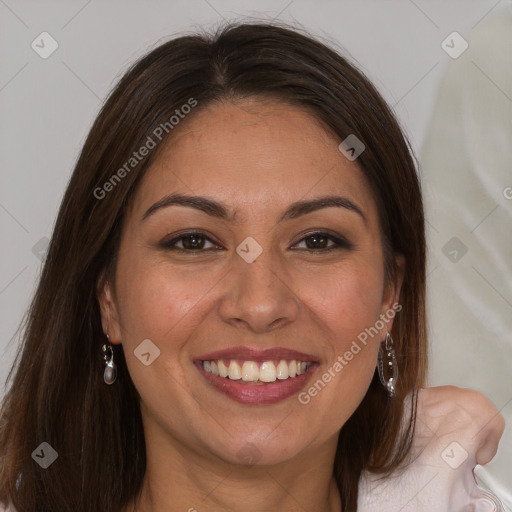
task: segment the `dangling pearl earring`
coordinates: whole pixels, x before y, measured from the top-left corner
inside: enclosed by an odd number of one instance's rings
[[[103,345],[102,348],[103,358],[106,364],[104,371],[104,382],[109,385],[113,384],[117,377],[117,368],[114,362],[114,353],[112,344],[111,344],[108,332],[106,335],[108,343]]]

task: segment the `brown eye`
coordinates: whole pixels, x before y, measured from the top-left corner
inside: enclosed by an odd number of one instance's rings
[[[181,241],[183,248],[196,250],[197,249],[204,249],[206,238],[200,235],[186,235],[188,236],[181,237]]]
[[[306,241],[306,245],[308,249],[315,249],[319,248],[324,250],[328,245],[330,238],[323,235],[324,234],[317,233],[306,236],[304,239]]]
[[[335,249],[350,249],[354,247],[346,240],[328,234],[323,232],[313,232],[302,238],[296,246],[304,242],[306,250],[321,252],[326,252]],[[330,240],[334,244],[328,245]]]
[[[189,232],[181,235],[169,241],[164,242],[160,245],[167,249],[171,249],[188,252],[209,250],[219,247],[210,240],[210,239],[201,233],[195,232]],[[208,243],[212,245],[209,247],[205,247]]]

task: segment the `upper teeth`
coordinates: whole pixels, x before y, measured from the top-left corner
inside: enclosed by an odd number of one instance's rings
[[[254,382],[258,381],[265,382],[273,382],[277,379],[282,380],[300,375],[306,372],[310,366],[311,362],[298,361],[294,360],[288,361],[284,360],[259,362],[253,361],[244,361],[241,367],[237,360],[211,360],[202,362],[204,368],[207,372],[234,380],[242,380],[248,382]]]

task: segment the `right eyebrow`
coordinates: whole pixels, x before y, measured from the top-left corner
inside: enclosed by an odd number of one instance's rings
[[[201,196],[192,196],[180,194],[170,194],[165,196],[148,208],[148,209],[143,215],[141,219],[143,221],[160,209],[175,205],[193,207],[211,216],[229,220],[235,220],[235,214],[229,214],[227,207],[212,199]]]

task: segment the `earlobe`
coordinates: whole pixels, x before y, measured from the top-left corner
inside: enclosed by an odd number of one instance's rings
[[[118,312],[113,293],[111,283],[106,280],[101,279],[97,297],[99,305],[102,325],[104,333],[109,335],[110,341],[113,344],[121,344],[121,335]]]

